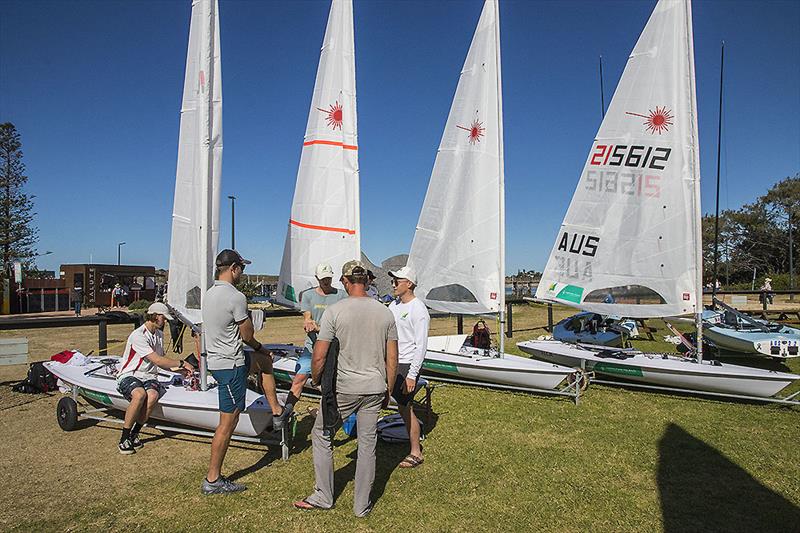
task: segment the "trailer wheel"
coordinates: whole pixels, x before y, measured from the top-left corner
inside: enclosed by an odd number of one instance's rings
[[[59,401],[57,407],[57,417],[58,423],[62,430],[66,431],[70,431],[74,429],[76,425],[78,417],[78,411],[76,402],[71,397],[62,397]]]
[[[580,368],[574,368],[575,372],[568,376],[567,381],[569,385],[574,385],[577,381],[579,390],[582,392],[586,391],[588,387],[590,382],[589,377],[584,369]]]

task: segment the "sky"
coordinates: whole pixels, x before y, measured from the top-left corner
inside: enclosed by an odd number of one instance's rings
[[[40,254],[38,267],[53,270],[66,263],[116,263],[119,242],[123,242],[122,263],[167,268],[181,101],[191,0],[93,1],[0,0],[0,122],[13,122],[21,136],[28,179],[27,192],[35,196]],[[607,106],[630,53],[656,2],[650,1],[500,0],[500,17],[504,99],[507,274],[522,269],[543,269],[601,121],[598,57],[602,55]],[[409,250],[458,77],[482,8],[481,0],[354,0],[361,201],[362,249],[374,263]],[[224,140],[220,247],[230,247],[230,203],[225,197],[236,194],[236,248],[254,263],[248,271],[278,274],[301,148],[329,6],[327,1],[264,1],[220,0]],[[693,6],[703,212],[714,213],[721,40],[725,41],[725,103],[723,111],[721,208],[735,209],[765,193],[777,181],[800,172],[800,1],[697,0]]]

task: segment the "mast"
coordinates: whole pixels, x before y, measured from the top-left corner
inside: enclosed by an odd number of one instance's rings
[[[691,123],[691,139],[692,145],[691,168],[694,198],[693,228],[695,245],[695,293],[696,303],[695,314],[696,338],[696,356],[698,364],[703,362],[703,326],[702,322],[703,302],[703,290],[702,279],[703,267],[702,252],[701,203],[699,164],[699,141],[697,137],[698,131],[693,37],[691,4],[690,0],[684,0],[685,10],[684,9],[687,34],[688,72]]]
[[[723,84],[724,62],[724,41],[722,41],[721,48],[720,80],[719,99],[718,136],[716,190],[715,223],[714,246],[714,257],[712,287],[712,307],[716,309],[715,301],[717,290],[718,268],[719,246],[719,201],[720,189],[721,133],[723,106]]]
[[[200,108],[202,132],[201,143],[202,156],[205,161],[201,171],[202,195],[200,227],[200,262],[201,310],[212,277],[209,271],[213,260],[210,256],[213,248],[212,240],[211,215],[213,209],[212,200],[214,165],[213,149],[211,145],[213,136],[214,118],[213,106],[214,98],[214,81],[215,17],[214,0],[203,1],[206,24],[205,33],[202,68],[207,74],[206,89],[203,93],[205,100]],[[200,375],[201,387],[203,391],[207,390],[207,357],[205,339],[201,325],[201,344]]]
[[[506,300],[505,281],[505,207],[504,184],[504,155],[503,132],[501,59],[500,48],[499,5],[498,0],[493,0],[495,15],[495,41],[497,96],[498,130],[499,156],[498,162],[499,180],[499,260],[500,267],[499,286],[499,299],[500,307],[499,311],[500,323],[500,345],[499,356],[504,357],[505,335],[505,304]]]

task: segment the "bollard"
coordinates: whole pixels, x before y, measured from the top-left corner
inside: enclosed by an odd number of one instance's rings
[[[550,333],[554,332],[553,331],[553,315],[552,304],[548,304],[548,322],[547,331]]]
[[[98,322],[98,339],[99,355],[103,356],[107,355],[107,321],[103,320]]]
[[[506,328],[506,337],[511,338],[513,335],[513,329],[512,306],[511,302],[507,302],[506,319],[507,323]]]
[[[457,316],[457,331],[458,335],[463,334],[463,315],[459,314]]]

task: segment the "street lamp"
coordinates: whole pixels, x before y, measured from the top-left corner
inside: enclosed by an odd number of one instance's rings
[[[236,197],[232,195],[227,196],[231,201],[231,249],[236,250],[235,243],[235,203]]]
[[[119,242],[118,245],[118,265],[121,265],[121,246],[126,244],[126,242]]]

